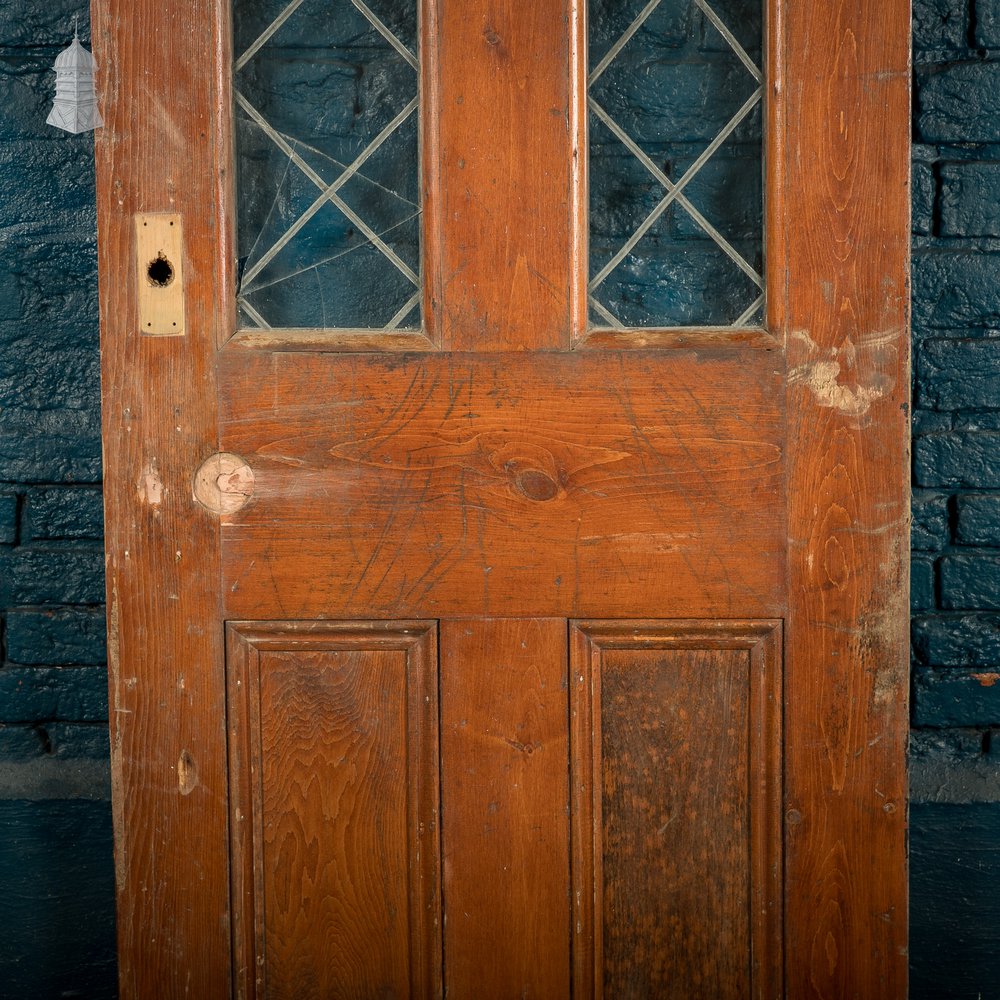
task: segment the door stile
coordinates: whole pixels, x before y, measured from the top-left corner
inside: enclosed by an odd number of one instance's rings
[[[227,996],[230,989],[227,812],[219,517],[192,501],[192,482],[198,466],[217,450],[215,345],[224,335],[228,321],[217,291],[230,280],[219,251],[223,233],[215,210],[219,180],[229,168],[218,132],[221,103],[216,65],[228,42],[215,0],[182,0],[166,5],[148,0],[101,0],[93,9],[94,49],[101,66],[102,104],[107,126],[96,134],[107,566],[108,648],[120,976],[122,997]],[[136,259],[134,217],[137,212],[179,216],[183,259],[184,335],[141,336],[136,306],[138,283],[147,279]],[[142,31],[123,31],[122,24],[142,25]]]
[[[786,4],[778,80],[794,80],[782,98],[781,188],[771,219],[786,219],[781,280],[788,284],[784,310],[787,351],[789,618],[786,669],[786,988],[789,997],[905,997],[907,976],[906,818],[908,506],[908,425],[910,12],[908,1],[840,0],[833,3]]]

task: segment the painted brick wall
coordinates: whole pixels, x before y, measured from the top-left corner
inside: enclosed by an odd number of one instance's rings
[[[99,374],[92,138],[68,136],[45,125],[53,80],[52,61],[72,35],[73,15],[79,12],[84,36],[86,9],[71,0],[25,0],[0,6],[0,322],[0,786],[0,997],[114,997],[116,990],[104,635],[99,420]]]
[[[108,795],[98,408],[98,355],[91,139],[64,135],[45,126],[55,53],[67,42],[75,12],[85,39],[86,10],[75,0],[24,0],[0,7],[0,319],[0,883],[0,996],[114,996],[112,876]],[[914,725],[912,747],[912,996],[916,998],[1000,996],[1000,740],[1000,0],[914,0],[915,75],[914,130],[914,501],[913,554]]]
[[[911,755],[911,995],[916,998],[1000,996],[1000,942],[995,929],[1000,918],[1000,674],[1000,0],[914,0],[913,336],[914,352],[912,588],[913,724]]]

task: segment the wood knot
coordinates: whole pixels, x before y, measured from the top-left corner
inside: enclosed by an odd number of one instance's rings
[[[528,469],[518,473],[515,479],[515,484],[518,490],[528,499],[541,502],[548,501],[554,498],[558,493],[559,487],[555,480],[544,471],[537,469]]]
[[[205,461],[195,474],[193,489],[195,500],[212,513],[223,515],[235,513],[248,503],[254,493],[255,481],[253,471],[240,456],[230,453],[217,453]]]

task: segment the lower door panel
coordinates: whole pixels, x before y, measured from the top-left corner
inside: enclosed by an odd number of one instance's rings
[[[261,998],[406,997],[584,997],[771,998],[781,993],[781,625],[775,621],[581,621],[507,618],[388,622],[241,622],[228,625],[227,670],[235,966],[238,996]]]

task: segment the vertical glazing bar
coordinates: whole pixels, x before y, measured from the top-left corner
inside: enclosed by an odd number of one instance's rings
[[[567,279],[579,256],[574,153],[579,151],[570,105],[577,98],[572,55],[580,56],[578,41],[571,45],[575,5],[571,0],[537,0],[529,5],[515,0],[436,0],[426,26],[434,33],[425,91],[425,153],[429,183],[427,228],[438,228],[427,245],[428,285],[442,347],[457,350],[520,350],[568,347],[571,325],[580,310],[578,283]]]

